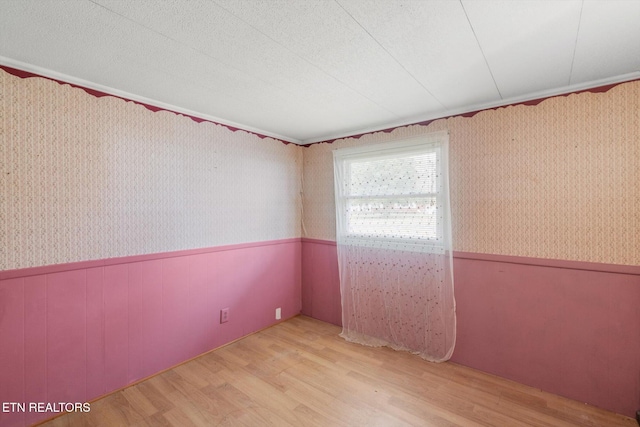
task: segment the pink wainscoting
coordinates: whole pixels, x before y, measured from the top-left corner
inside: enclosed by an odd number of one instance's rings
[[[0,403],[25,402],[26,374],[25,363],[26,365],[24,338],[26,330],[25,325],[27,317],[31,320],[32,314],[26,315],[25,292],[25,279],[17,278],[0,282]],[[22,425],[25,421],[25,413],[4,413],[4,404],[0,416],[0,425]],[[30,378],[30,388],[34,389],[33,378]],[[35,347],[36,343],[32,343],[30,347]],[[41,345],[40,349],[47,348]]]
[[[452,361],[632,417],[640,405],[640,274],[625,274],[458,258],[454,261],[458,322],[458,342]]]
[[[455,291],[457,303],[457,342],[452,361],[632,417],[640,406],[640,267],[589,263],[461,253],[454,258]],[[335,242],[303,239],[302,255],[303,277],[303,314],[340,325],[340,296]]]
[[[19,271],[11,271],[11,278],[0,281],[0,402],[82,402],[91,400],[214,348],[275,323],[275,308],[281,307],[283,320],[301,312],[301,239],[288,240],[215,248],[208,252],[200,250],[170,257],[160,256],[128,263],[124,257],[116,264],[107,261],[101,266],[72,264],[69,271],[58,265],[50,273],[36,274],[46,268],[24,270],[26,277],[19,277]],[[36,413],[4,413],[0,410],[0,426],[21,426],[35,423],[50,416]],[[230,308],[230,321],[219,325],[219,310],[226,307]]]
[[[313,318],[337,325],[342,326],[341,299],[336,247],[336,242],[304,238],[302,245],[302,313]]]
[[[24,277],[24,322],[25,328],[22,340],[27,336],[31,339],[24,341],[24,366],[28,368],[24,370],[25,389],[24,396],[28,396],[36,402],[43,402],[47,400],[46,390],[41,384],[46,383],[47,371],[46,367],[47,359],[47,297],[46,289],[47,283],[46,276]],[[38,414],[32,413],[26,413],[26,424],[32,424],[38,420]],[[6,328],[0,315],[0,331]],[[5,339],[0,339],[0,343],[6,343]],[[0,384],[4,383],[0,379]],[[19,285],[16,290],[20,289]]]

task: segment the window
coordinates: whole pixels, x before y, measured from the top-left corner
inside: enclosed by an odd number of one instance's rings
[[[442,252],[449,233],[445,219],[448,215],[447,149],[448,141],[447,131],[389,143],[334,150],[334,156],[338,243],[366,246],[392,245],[396,248],[415,251]]]

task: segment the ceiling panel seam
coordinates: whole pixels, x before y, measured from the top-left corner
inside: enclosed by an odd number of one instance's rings
[[[480,50],[495,87],[499,95],[500,99],[504,99],[496,81],[490,65],[488,61],[483,48],[478,38],[472,23],[469,17],[465,8],[462,0],[458,0],[462,8],[470,28],[472,32]]]
[[[136,0],[94,0],[22,1],[0,0],[0,68],[10,67],[120,97],[183,114],[289,141],[306,143],[369,132],[523,102],[533,106],[538,99],[640,78],[640,0],[569,0],[565,1],[455,0]]]
[[[217,6],[257,31],[270,40],[299,58],[308,64],[315,68],[361,97],[367,100],[388,113],[397,119],[401,118],[397,114],[391,111],[370,98],[348,84],[342,81],[316,64],[310,61],[306,58],[282,44],[251,24],[216,2],[215,0],[209,0]]]
[[[368,35],[379,47],[383,50],[415,81],[432,97],[444,108],[447,109],[449,108],[443,104],[424,84],[413,75],[410,70],[409,70],[390,52],[364,27],[353,15],[346,10],[338,0],[334,0],[335,3]]]
[[[573,52],[570,69],[569,76],[568,84],[570,87],[573,76],[573,67],[574,65],[577,48],[578,40],[580,32],[580,29],[582,21],[582,17],[584,6],[584,0],[582,0],[581,5],[578,23],[578,27],[577,27],[575,40]]]
[[[273,88],[279,91],[283,91],[294,94],[285,88],[273,84],[257,76],[239,68],[228,62],[220,60],[220,58],[214,57],[179,40],[173,38],[167,35],[130,18],[115,11],[105,6],[94,0],[86,0],[134,24],[154,33],[168,40],[170,40],[195,52],[198,54],[211,59],[216,62],[222,64],[247,76],[252,79],[260,82],[260,83]],[[206,88],[216,90],[212,87],[202,86]]]

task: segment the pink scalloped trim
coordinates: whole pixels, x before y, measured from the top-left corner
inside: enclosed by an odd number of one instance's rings
[[[470,118],[481,112],[486,111],[495,110],[506,107],[522,105],[531,106],[537,105],[543,101],[551,98],[562,97],[586,92],[597,93],[603,93],[608,91],[618,85],[635,81],[640,81],[639,79],[632,80],[605,85],[592,88],[579,90],[562,94],[554,95],[526,101],[492,107],[449,116],[445,116],[437,118],[414,123],[377,130],[354,135],[345,136],[337,138],[311,143],[303,146],[308,147],[315,144],[325,143],[330,144],[338,140],[347,139],[358,139],[363,136],[378,133],[390,133],[396,129],[411,126],[426,126],[437,120],[446,119],[456,117],[461,117]]]
[[[281,142],[286,145],[291,143],[290,142],[244,129],[217,122],[199,117],[182,113],[168,109],[149,104],[104,92],[50,77],[40,75],[30,72],[2,65],[0,65],[0,68],[10,74],[23,79],[28,78],[37,77],[47,79],[55,82],[61,85],[66,85],[83,90],[88,94],[98,98],[106,96],[117,98],[140,105],[153,112],[166,111],[189,118],[198,123],[207,122],[222,126],[233,132],[242,131],[255,135],[261,139],[270,138]]]

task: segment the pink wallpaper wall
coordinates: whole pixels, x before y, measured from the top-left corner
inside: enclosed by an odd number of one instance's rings
[[[79,89],[41,78],[19,78],[0,69],[0,271],[43,265],[261,241],[300,237],[301,147],[239,131],[235,132],[209,122],[197,123],[186,117],[165,111],[153,112],[142,106],[112,97],[97,98]]]
[[[437,121],[426,127],[417,126],[302,148],[163,112],[155,113],[121,99],[92,97],[81,90],[39,78],[19,79],[0,70],[0,273],[0,355],[0,401],[83,400],[97,396],[274,322],[272,309],[281,305],[284,319],[300,311],[331,323],[340,323],[340,299],[337,275],[331,149],[450,129],[454,250],[466,252],[640,266],[640,82],[625,83],[601,94],[586,93],[549,99],[536,106],[515,106]],[[500,260],[489,266],[456,261],[459,337],[453,360],[628,414],[640,401],[636,347],[628,346],[628,337],[638,336],[637,275],[610,276],[597,271],[559,275],[555,269],[505,268]],[[54,264],[184,250],[211,247],[202,253],[184,253],[156,259],[126,258],[115,263],[39,273],[5,271]],[[37,420],[32,414],[1,414],[0,426],[21,425]],[[217,321],[220,307],[232,308],[232,322],[221,326]],[[520,360],[525,351],[537,374],[534,379]],[[533,343],[524,339],[526,331],[534,331]],[[260,243],[214,249],[247,242]],[[494,308],[495,298],[505,304]]]
[[[630,416],[640,407],[640,348],[635,337],[640,337],[640,181],[640,81],[618,85],[602,93],[583,93],[547,99],[534,106],[521,105],[480,112],[472,117],[456,117],[438,120],[426,126],[409,126],[382,133],[312,145],[304,150],[303,235],[303,313],[336,324],[341,324],[340,288],[335,241],[335,211],[333,185],[332,149],[386,141],[446,129],[450,130],[450,181],[453,231],[455,292],[457,302],[458,334],[453,361]],[[490,254],[490,260],[474,259]]]
[[[390,133],[367,134],[358,139],[349,138],[313,145],[304,150],[304,214],[303,221],[306,238],[335,240],[335,213],[333,187],[332,150],[344,147],[380,142],[446,129],[450,130],[450,180],[454,250],[471,252],[631,265],[640,265],[640,184],[640,80],[615,86],[605,93],[582,93],[548,99],[535,106],[518,105],[480,112],[472,117],[456,117],[438,120],[427,126],[412,126],[399,128]]]
[[[86,402],[276,322],[274,309],[281,308],[283,320],[301,311],[301,186],[302,148],[205,122],[201,124],[170,112],[152,112],[144,107],[112,97],[97,98],[79,89],[40,78],[22,79],[0,70],[0,402]],[[56,414],[31,412],[0,412],[0,427],[28,425]],[[220,308],[230,308],[230,322],[219,324]]]

